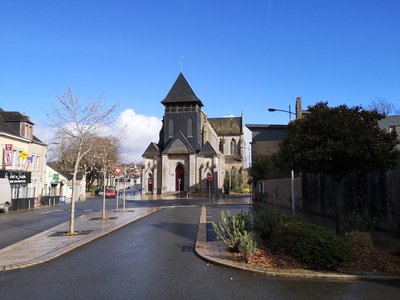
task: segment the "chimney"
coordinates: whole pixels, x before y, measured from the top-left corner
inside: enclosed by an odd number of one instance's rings
[[[301,101],[301,97],[297,97],[296,100],[296,119],[301,119],[302,117],[302,112]]]

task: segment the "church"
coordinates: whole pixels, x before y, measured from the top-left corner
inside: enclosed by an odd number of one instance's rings
[[[202,109],[204,104],[195,94],[182,73],[181,72],[167,95],[161,102],[165,109],[158,143],[151,142],[143,154],[142,193],[147,194],[160,194],[165,195],[179,193],[221,193],[224,187],[228,189],[246,181],[247,175],[245,157],[245,146],[242,116],[238,117],[208,118]]]

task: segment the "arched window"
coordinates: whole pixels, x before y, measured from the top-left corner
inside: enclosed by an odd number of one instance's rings
[[[203,124],[202,131],[202,146],[204,146],[205,142],[206,133],[204,125]]]
[[[224,138],[220,139],[219,148],[220,152],[223,153],[224,153],[224,139],[222,139]]]
[[[237,150],[236,141],[237,140],[233,139],[231,141],[230,153],[231,155],[235,155],[237,154]]]
[[[169,125],[168,130],[168,134],[169,138],[172,138],[174,135],[174,123],[172,119],[170,119],[169,122],[168,127]]]
[[[187,136],[189,137],[193,137],[193,122],[191,118],[189,118],[187,122]]]

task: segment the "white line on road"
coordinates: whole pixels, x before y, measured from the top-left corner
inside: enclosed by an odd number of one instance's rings
[[[56,212],[60,212],[65,210],[59,209],[55,210],[39,213],[42,215],[51,213]]]

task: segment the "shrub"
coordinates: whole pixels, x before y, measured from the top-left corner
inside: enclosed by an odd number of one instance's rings
[[[249,232],[253,230],[253,218],[252,214],[241,210],[240,213],[237,214],[232,217],[236,217],[241,225],[243,221],[243,231],[247,231]]]
[[[243,184],[240,186],[241,190],[242,193],[246,193],[248,194],[252,192],[252,186],[250,184],[246,183],[244,184]]]
[[[364,232],[353,231],[353,232],[346,233],[345,238],[346,242],[347,241],[354,247],[362,249],[370,250],[374,248],[372,238],[370,233]]]
[[[298,220],[288,220],[272,238],[272,248],[286,253],[294,257],[299,261],[307,264],[311,267],[317,269],[336,269],[340,263],[350,260],[353,256],[353,252],[351,246],[342,237],[337,235],[332,231],[322,227]]]
[[[256,248],[256,243],[253,238],[251,234],[246,231],[244,231],[240,238],[239,251],[244,255],[244,259],[247,263],[249,259],[255,252]]]
[[[340,232],[343,233],[348,233],[354,231],[364,232],[368,232],[372,231],[374,227],[374,223],[369,216],[368,212],[369,211],[365,210],[362,212],[357,212],[355,211],[344,217],[341,217],[339,221],[340,228]]]
[[[251,226],[251,215],[247,213],[242,211],[238,214],[232,216],[231,217],[228,210],[227,215],[222,210],[220,216],[221,221],[218,223],[211,223],[218,239],[222,241],[228,248],[232,252],[239,252],[243,253],[246,260],[254,254],[255,249],[256,245],[248,231]]]
[[[217,237],[217,239],[222,240],[224,244],[228,247],[231,252],[239,252],[240,237],[245,230],[245,224],[244,220],[237,217],[235,215],[231,217],[228,210],[227,215],[225,215],[224,211],[221,211],[220,216],[220,223],[212,223],[212,225]]]
[[[254,231],[262,238],[270,238],[271,234],[282,225],[283,219],[283,215],[278,212],[273,210],[263,209],[265,210],[258,211],[254,213],[253,222]]]

